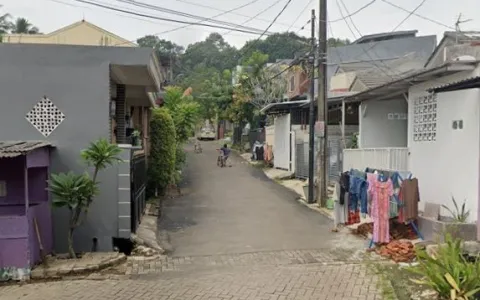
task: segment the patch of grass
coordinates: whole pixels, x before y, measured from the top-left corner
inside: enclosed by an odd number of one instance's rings
[[[407,268],[403,268],[396,264],[375,264],[373,267],[380,279],[378,284],[379,289],[382,291],[383,299],[402,300],[408,300],[412,299],[414,295],[418,295],[423,291],[422,287],[417,285],[410,280],[413,279],[418,279],[417,275],[411,273]]]

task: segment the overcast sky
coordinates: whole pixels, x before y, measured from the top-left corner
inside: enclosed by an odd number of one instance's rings
[[[118,35],[133,41],[145,35],[154,34],[184,26],[180,24],[146,19],[77,2],[73,0],[0,0],[0,15],[7,12],[15,16],[25,17],[43,32],[47,33],[85,18],[86,20]],[[288,0],[138,0],[138,1],[205,17],[211,17],[253,1],[251,5],[217,18],[219,20],[242,24],[261,11],[278,1],[274,7],[243,25],[264,30],[280,11]],[[343,21],[330,23],[329,36],[354,39],[362,35],[392,31],[409,13],[393,7],[380,0],[376,0],[373,4],[352,17],[353,21],[359,32],[351,25],[354,35]],[[480,16],[478,12],[478,0],[427,0],[415,13],[453,28],[458,16],[462,13],[462,19],[474,19],[461,25],[461,30],[480,30]],[[318,14],[318,0],[292,0],[288,7],[271,28],[271,32],[285,31],[293,24],[292,30],[304,35],[310,35],[310,28],[300,29],[310,19],[311,9],[316,9]],[[213,31],[224,33],[228,30],[191,26],[187,28],[160,35],[161,38],[171,40],[184,46],[202,40]],[[418,30],[420,35],[435,34],[440,37],[447,28],[413,15],[396,30]],[[198,22],[194,20],[148,9],[136,7],[116,0],[91,0],[91,1],[150,15],[187,21]],[[247,40],[259,37],[256,35],[233,32],[225,36],[226,41],[240,48]],[[328,0],[328,20],[342,18],[336,0]],[[412,12],[423,0],[388,0]],[[372,0],[343,0],[349,12],[352,13]],[[343,14],[347,14],[342,6]]]

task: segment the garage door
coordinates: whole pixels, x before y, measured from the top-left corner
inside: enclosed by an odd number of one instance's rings
[[[275,118],[274,123],[275,129],[273,153],[274,151],[274,167],[277,168],[288,170],[290,169],[290,114],[285,114],[287,115],[282,115]]]

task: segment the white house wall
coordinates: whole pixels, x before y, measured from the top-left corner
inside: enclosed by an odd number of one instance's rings
[[[409,120],[408,143],[410,152],[409,159],[410,171],[419,179],[420,191],[420,209],[423,210],[426,201],[447,206],[453,209],[451,197],[455,197],[458,202],[462,203],[466,199],[466,206],[470,211],[470,222],[478,219],[479,171],[480,135],[479,113],[480,89],[474,89],[442,93],[437,94],[436,101],[437,108],[436,115],[436,129],[434,141],[422,141],[414,140],[414,134],[415,100],[427,94],[426,90],[431,87],[474,76],[476,72],[466,72],[443,78],[435,82],[430,82],[412,87],[409,92]],[[452,123],[459,120],[463,121],[463,129],[453,129]],[[442,216],[449,216],[449,212],[442,208]]]
[[[408,104],[404,97],[389,100],[377,101],[375,100],[362,102],[359,114],[359,144],[360,148],[402,147],[406,147],[408,139],[407,132],[408,123],[407,119],[408,113]]]

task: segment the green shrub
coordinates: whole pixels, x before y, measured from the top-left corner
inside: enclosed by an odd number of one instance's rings
[[[162,108],[153,108],[150,124],[150,130],[151,148],[148,175],[150,189],[152,189],[156,192],[163,192],[167,186],[171,183],[176,171],[176,139],[174,122],[171,116],[166,109]]]
[[[480,261],[473,262],[468,262],[463,255],[464,251],[462,241],[453,239],[447,234],[445,245],[440,245],[437,253],[434,257],[430,257],[425,250],[417,250],[417,257],[420,266],[411,269],[411,271],[421,276],[422,280],[411,280],[414,282],[421,285],[427,286],[438,292],[441,299],[474,299],[480,291]]]
[[[55,174],[52,174],[48,182],[48,189],[53,196],[52,203],[54,207],[67,208],[69,212],[68,234],[67,239],[70,258],[76,258],[76,254],[73,245],[73,235],[76,228],[82,224],[86,217],[90,206],[99,192],[99,185],[97,178],[99,172],[121,161],[120,156],[122,150],[116,145],[112,144],[105,139],[100,139],[89,144],[89,147],[80,153],[86,165],[93,168],[93,175],[91,176],[86,172],[83,174],[76,174],[72,172]]]

